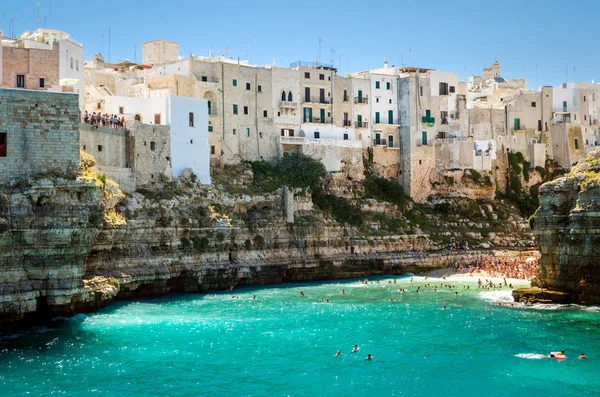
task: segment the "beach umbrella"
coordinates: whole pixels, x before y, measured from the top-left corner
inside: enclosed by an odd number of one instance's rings
[[[527,264],[528,263],[537,261],[537,259],[533,257],[530,257],[526,259]]]

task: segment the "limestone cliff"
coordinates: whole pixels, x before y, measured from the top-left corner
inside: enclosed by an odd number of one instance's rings
[[[583,302],[591,304],[600,302],[600,152],[598,150],[576,165],[568,176],[545,184],[540,188],[540,206],[533,220],[534,234],[538,241],[541,254],[539,274],[536,281],[539,286],[569,293],[571,302]],[[581,294],[579,283],[582,278],[586,281],[585,295]]]

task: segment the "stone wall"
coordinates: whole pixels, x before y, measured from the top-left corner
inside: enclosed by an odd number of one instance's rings
[[[80,124],[80,146],[83,151],[95,157],[97,166],[102,166],[124,168],[128,168],[127,149],[127,131],[113,128],[96,128],[87,124]]]
[[[32,49],[5,47],[0,47],[0,51],[3,51],[2,61],[3,61],[1,86],[7,88],[17,88],[17,75],[24,75],[25,85],[24,89],[37,90],[46,90],[51,87],[59,85],[59,43],[54,43],[52,50],[38,49]],[[40,87],[40,79],[44,78],[44,87]]]
[[[79,129],[78,96],[71,94],[5,89],[0,89],[0,133],[7,133],[7,157],[0,157],[0,182],[15,177],[22,177],[42,172],[53,170],[63,173],[77,168],[79,163]]]
[[[172,179],[171,164],[171,154],[170,131],[168,126],[145,124],[139,122],[135,122],[128,125],[130,145],[129,156],[130,156],[129,163],[134,173],[136,185],[141,186],[157,181],[161,178]]]

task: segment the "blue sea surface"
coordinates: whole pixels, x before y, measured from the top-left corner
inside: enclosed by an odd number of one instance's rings
[[[20,335],[0,340],[0,396],[94,395],[113,396],[447,396],[600,396],[600,309],[543,305],[532,307],[510,306],[510,291],[481,291],[475,282],[460,282],[404,277],[391,284],[392,276],[379,278],[379,283],[364,285],[356,280],[237,289],[229,292],[200,295],[178,295],[157,299],[115,304],[96,314],[55,321],[47,327],[30,330]],[[567,360],[559,361],[540,355],[565,349]],[[427,283],[452,284],[454,288],[442,288],[436,292],[423,286]],[[586,352],[588,360],[576,359],[581,352]],[[350,353],[355,343],[361,348],[357,353]],[[370,361],[364,360],[369,352],[374,358]],[[337,349],[343,353],[334,358]]]

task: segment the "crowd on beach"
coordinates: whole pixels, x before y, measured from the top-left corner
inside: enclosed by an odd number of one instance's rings
[[[90,115],[88,111],[86,111],[83,116],[83,120],[85,124],[91,125],[95,127],[105,127],[117,129],[124,129],[126,125],[125,117],[116,115],[103,114],[99,112],[98,113],[94,112]]]
[[[470,261],[456,259],[452,261],[452,265],[455,271],[462,273],[467,273],[471,275],[484,273],[491,277],[499,277],[517,279],[529,280],[536,275],[538,264],[536,258],[528,258],[525,260],[514,258],[509,259],[503,258],[479,256],[475,259]]]

